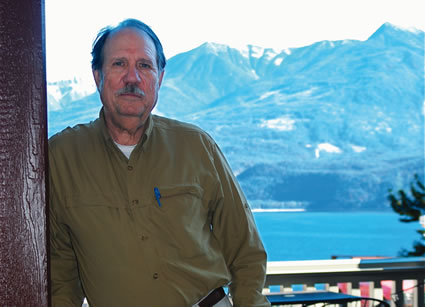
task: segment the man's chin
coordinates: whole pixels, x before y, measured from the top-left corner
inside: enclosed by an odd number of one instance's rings
[[[141,118],[148,110],[144,107],[138,107],[131,106],[127,107],[122,107],[117,110],[117,115],[124,117],[130,117]]]
[[[142,116],[146,113],[142,112],[119,112],[117,115],[121,117],[134,118],[139,118],[144,117]]]

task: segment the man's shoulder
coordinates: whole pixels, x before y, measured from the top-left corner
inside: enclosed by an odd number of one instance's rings
[[[211,139],[210,135],[205,131],[201,128],[196,125],[190,123],[184,122],[178,120],[160,116],[156,115],[153,115],[154,129],[162,130],[166,133],[182,134],[186,136],[190,134],[202,136]]]
[[[67,146],[75,146],[77,142],[80,146],[84,144],[84,140],[88,140],[92,138],[96,133],[97,120],[96,120],[89,123],[81,124],[72,127],[68,127],[61,131],[55,134],[49,138],[49,148],[53,148]]]

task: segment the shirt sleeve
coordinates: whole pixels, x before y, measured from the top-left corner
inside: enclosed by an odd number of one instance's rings
[[[60,222],[56,208],[60,203],[53,183],[54,177],[50,174],[49,202],[50,236],[50,249],[51,271],[51,287],[52,307],[72,307],[76,306],[81,307],[84,299],[84,294],[80,282],[77,261],[73,249],[67,226]]]
[[[220,181],[216,199],[216,209],[214,213],[212,224],[213,232],[220,243],[223,253],[232,276],[232,280],[230,286],[230,290],[234,306],[239,307],[265,307],[270,305],[267,299],[262,293],[265,281],[267,258],[266,252],[256,227],[252,213],[243,193],[224,156],[216,144],[213,155],[215,167]]]

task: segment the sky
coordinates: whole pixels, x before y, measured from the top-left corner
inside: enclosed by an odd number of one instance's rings
[[[122,0],[116,1],[94,0],[45,0],[46,40],[47,78],[49,82],[77,77],[84,79],[91,78],[90,53],[93,40],[100,29],[108,25],[113,25],[127,18],[136,18],[151,26],[161,41],[167,58],[197,47],[205,42],[212,42],[225,44],[238,49],[250,44],[279,51],[283,49],[306,46],[319,41],[352,39],[365,40],[377,30],[383,23],[388,22],[403,28],[414,28],[425,31],[425,0],[178,0]]]

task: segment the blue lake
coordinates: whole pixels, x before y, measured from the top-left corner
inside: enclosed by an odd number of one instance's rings
[[[402,248],[412,250],[413,242],[419,240],[421,236],[415,231],[422,228],[419,222],[403,223],[399,221],[399,215],[392,212],[361,212],[357,213],[313,212],[253,212],[256,222],[268,254],[268,261],[311,260],[329,259],[333,256],[397,256]]]

